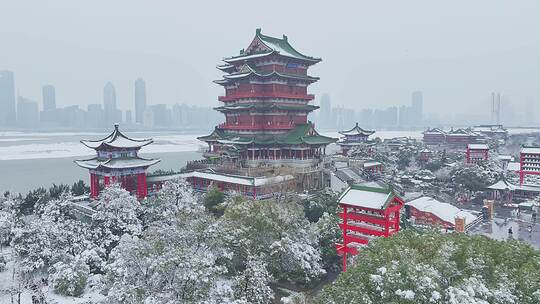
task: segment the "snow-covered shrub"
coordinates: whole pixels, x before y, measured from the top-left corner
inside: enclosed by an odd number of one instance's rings
[[[79,296],[84,292],[90,272],[89,268],[81,259],[75,259],[69,263],[59,262],[55,263],[52,267],[52,272],[49,277],[49,281],[57,294],[69,296]]]
[[[442,234],[435,232],[418,233],[411,230],[405,230],[390,238],[382,238],[374,240],[357,255],[354,266],[349,268],[346,273],[341,274],[333,284],[326,286],[318,299],[318,303],[418,303],[485,304],[489,303],[504,304],[518,303],[523,304],[537,304],[540,291],[540,252],[528,245],[518,241],[501,242],[481,236],[469,236],[462,234]]]
[[[271,280],[271,276],[266,267],[266,263],[254,258],[250,258],[247,263],[246,268],[240,275],[235,278],[233,288],[234,290],[235,298],[244,300],[248,303],[257,304],[263,304],[270,303],[273,298],[273,292],[269,285]]]
[[[0,272],[2,272],[6,270],[6,261],[4,257],[5,256],[0,256]]]

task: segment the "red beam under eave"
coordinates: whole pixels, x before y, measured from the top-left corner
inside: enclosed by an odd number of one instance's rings
[[[338,253],[339,254],[347,253],[355,255],[358,254],[358,250],[356,248],[344,246],[345,245],[336,243],[335,245]]]
[[[385,232],[384,231],[374,230],[371,229],[354,226],[353,226],[350,224],[349,224],[345,227],[347,227],[347,230],[349,230],[366,234],[377,236],[385,236]],[[343,231],[344,227],[344,224],[339,224],[339,226]]]
[[[540,175],[540,171],[528,171],[522,170],[524,171],[520,171],[524,173],[522,174],[535,175]]]
[[[345,242],[348,243],[368,244],[369,240],[368,239],[364,239],[359,237],[348,235],[346,235],[345,238]]]
[[[384,226],[387,222],[384,218],[380,218],[368,215],[363,214],[359,214],[347,213],[346,216],[347,219],[358,221],[363,221],[365,222],[379,225]],[[343,219],[345,219],[345,216],[343,212],[338,215]]]

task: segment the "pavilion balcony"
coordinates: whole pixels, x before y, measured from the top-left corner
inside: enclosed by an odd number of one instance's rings
[[[222,102],[226,102],[235,100],[243,98],[284,98],[310,100],[312,100],[316,97],[312,94],[297,94],[281,92],[240,92],[242,93],[237,93],[229,95],[223,96],[218,96],[218,100]]]
[[[305,168],[312,167],[316,165],[320,162],[320,158],[307,158],[303,159],[299,158],[286,158],[274,159],[261,158],[257,159],[246,159],[245,164],[249,167],[256,167],[262,164],[270,164],[274,166],[285,165],[300,168]]]
[[[283,124],[260,125],[235,125],[224,123],[220,124],[219,123],[219,128],[221,128],[231,130],[255,130],[253,131],[260,130],[287,130],[291,129],[295,127],[295,124],[291,124],[287,123]]]

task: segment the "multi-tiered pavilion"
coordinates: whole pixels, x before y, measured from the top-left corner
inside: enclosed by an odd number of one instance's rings
[[[287,37],[277,38],[264,35],[257,28],[255,36],[249,46],[237,56],[223,59],[225,63],[217,68],[226,73],[223,78],[214,82],[225,87],[225,95],[218,98],[223,104],[215,109],[225,114],[225,122],[216,127],[210,135],[198,138],[208,144],[207,157],[226,157],[250,166],[255,166],[266,163],[273,165],[291,165],[302,166],[315,164],[325,153],[325,147],[336,139],[320,135],[308,119],[308,114],[319,107],[308,103],[314,99],[314,95],[308,94],[307,87],[320,78],[307,75],[308,68],[322,60],[301,53],[291,46]]]
[[[82,140],[81,143],[90,148],[96,150],[96,155],[93,159],[77,160],[74,162],[81,167],[89,170],[90,174],[90,198],[97,198],[101,188],[105,187],[113,183],[119,183],[121,187],[130,192],[135,192],[138,198],[144,198],[148,194],[146,178],[146,172],[149,167],[159,162],[159,159],[147,159],[139,157],[138,153],[141,148],[152,143],[153,139],[136,139],[128,137],[119,131],[119,127],[116,123],[114,131],[105,138],[97,140]]]
[[[376,132],[375,131],[365,130],[360,127],[358,123],[351,129],[338,132],[344,136],[336,143],[341,147],[341,149],[343,154],[347,154],[349,150],[359,147],[364,146],[368,143],[368,137]]]

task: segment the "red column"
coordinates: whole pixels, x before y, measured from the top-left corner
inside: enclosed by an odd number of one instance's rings
[[[137,197],[141,199],[147,196],[147,190],[146,175],[145,173],[141,173],[137,175]]]
[[[342,206],[343,210],[343,236],[343,256],[342,263],[343,263],[342,267],[342,271],[346,273],[347,265],[347,249],[346,251],[347,245],[347,208],[346,206]]]
[[[95,174],[90,173],[90,196],[91,198],[95,198],[96,197],[95,176],[96,178]]]
[[[396,218],[395,226],[394,228],[396,232],[398,232],[400,228],[400,209],[398,209],[395,213],[395,220]]]
[[[110,182],[110,177],[108,176],[104,176],[104,185],[105,187],[109,186]]]
[[[389,217],[387,213],[386,214],[386,210],[384,214],[385,224],[385,237],[388,237],[389,235]]]

